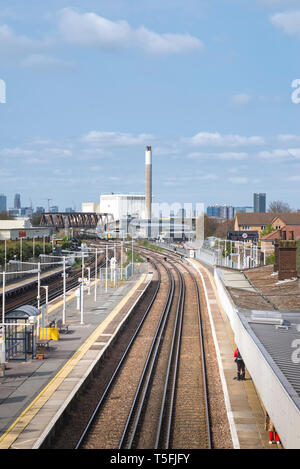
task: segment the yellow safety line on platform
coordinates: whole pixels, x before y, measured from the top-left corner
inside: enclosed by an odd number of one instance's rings
[[[106,318],[79,348],[49,383],[45,387],[39,394],[20,415],[4,434],[0,438],[0,449],[9,449],[14,442],[38,412],[48,400],[59,386],[69,374],[75,366],[89,349],[92,344],[111,321],[119,312],[143,282],[144,282],[148,274],[143,274],[140,280],[136,284]]]

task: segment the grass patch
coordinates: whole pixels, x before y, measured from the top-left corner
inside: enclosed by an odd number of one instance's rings
[[[126,261],[123,265],[122,267],[124,268],[129,264],[132,262],[132,250],[128,249],[126,253],[127,257]],[[133,251],[133,262],[136,263],[142,263],[146,261],[137,253],[137,252]]]
[[[162,248],[154,244],[149,243],[149,241],[145,240],[141,240],[143,241],[138,241],[138,243],[139,245],[157,252],[162,252],[163,250]]]

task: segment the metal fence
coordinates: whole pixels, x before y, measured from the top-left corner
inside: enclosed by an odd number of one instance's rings
[[[38,268],[37,264],[39,261],[39,259],[34,259],[32,258],[25,263],[17,262],[7,263],[5,268],[4,266],[0,266],[0,286],[3,280],[1,274],[4,270],[9,273],[6,283],[12,283],[20,279],[27,278],[27,275],[24,271],[29,271],[28,274],[30,276],[32,276],[32,270]],[[41,262],[40,265],[41,272],[47,271],[56,265],[57,261],[50,256],[45,256]],[[53,264],[53,266],[49,265],[42,265],[45,264]],[[17,273],[21,271],[23,273]]]
[[[203,248],[195,250],[195,257],[199,260],[210,265],[215,266],[227,267],[237,269],[246,269],[253,268],[265,265],[265,256],[261,249],[255,245],[247,246],[244,244],[238,244],[233,250],[232,245],[228,253],[222,247],[212,248]]]
[[[100,268],[100,283],[104,284],[109,281],[110,286],[115,286],[121,281],[125,281],[129,279],[135,274],[140,274],[148,272],[148,263],[130,263],[124,268],[116,267],[118,268]]]

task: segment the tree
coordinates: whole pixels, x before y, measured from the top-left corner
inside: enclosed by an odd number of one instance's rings
[[[268,212],[277,213],[288,212],[292,212],[292,210],[288,204],[282,201],[278,200],[279,201],[274,201],[270,202],[268,210]]]
[[[276,231],[276,228],[272,227],[272,225],[271,224],[267,224],[265,229],[261,231],[261,232],[260,236],[263,237],[273,232],[274,231]]]
[[[234,228],[234,219],[230,219],[232,220],[225,220],[225,221],[218,224],[215,231],[215,236],[219,238],[227,238],[227,233],[228,231],[232,231]]]
[[[31,218],[31,220],[30,220],[33,227],[35,227],[40,226],[41,216],[41,215],[34,214]]]
[[[0,213],[0,220],[12,220],[15,218],[7,213],[8,212],[3,211],[1,212]]]
[[[217,220],[211,217],[209,217],[206,215],[204,215],[204,234],[205,240],[207,237],[214,236],[215,234],[215,232],[217,227],[219,223]]]

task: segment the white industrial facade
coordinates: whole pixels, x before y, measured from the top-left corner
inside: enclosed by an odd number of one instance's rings
[[[100,196],[100,213],[109,213],[113,215],[114,220],[122,220],[126,219],[130,216],[136,218],[144,218],[145,214],[145,196],[137,194],[105,194]]]
[[[21,219],[7,220],[0,220],[0,240],[16,240],[21,238],[26,239],[38,238],[49,237],[52,232],[50,228],[42,227],[33,227],[31,224],[29,219],[25,218],[19,218]]]
[[[83,202],[82,205],[82,213],[100,213],[100,208],[99,203],[95,202]]]

